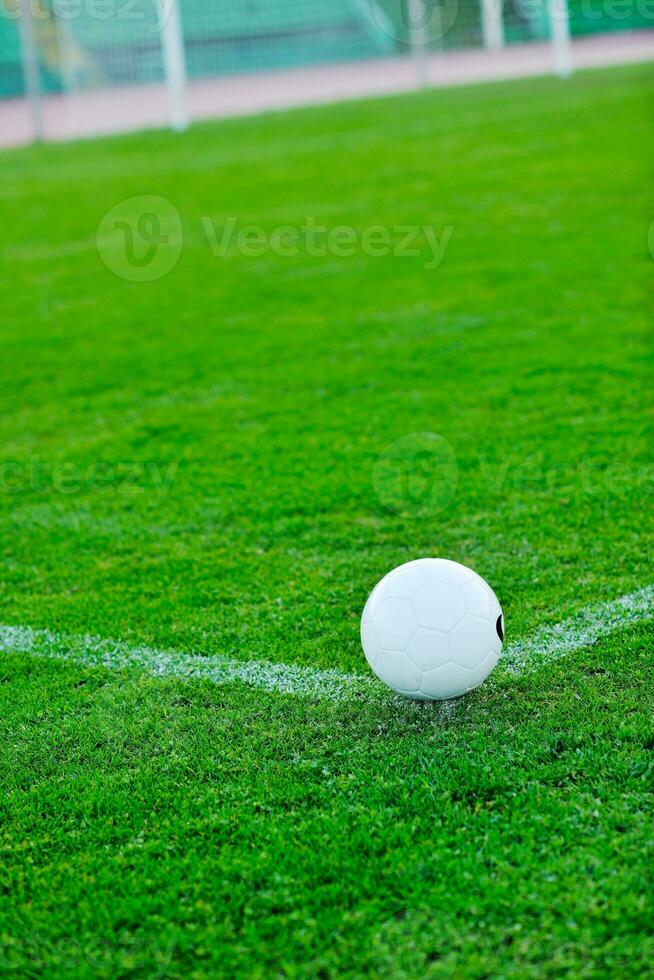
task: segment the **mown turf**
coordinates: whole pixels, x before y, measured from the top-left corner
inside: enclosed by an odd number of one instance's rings
[[[654,215],[648,154],[654,70],[641,67],[579,76],[569,83],[541,80],[373,102],[123,139],[10,153],[0,157],[0,219],[3,227],[0,506],[2,620],[192,650],[363,670],[356,626],[366,592],[390,566],[422,554],[443,554],[471,564],[492,582],[504,606],[510,639],[598,598],[610,598],[652,581],[651,361],[648,229]],[[470,698],[454,724],[430,706],[331,705],[224,688],[121,677],[8,656],[0,666],[2,749],[0,967],[22,975],[77,976],[562,976],[647,975],[651,968],[652,630],[642,627],[521,680],[500,678]],[[272,231],[279,224],[422,225],[454,229],[443,263],[429,272],[420,257],[213,256],[200,219],[222,223],[229,215]],[[116,278],[98,258],[94,232],[115,203],[140,193],[168,197],[182,216],[185,244],[177,267],[160,281],[141,285]],[[415,498],[389,511],[372,488],[373,464],[388,442],[414,432],[437,432],[453,445],[459,481],[449,506],[416,516]],[[99,494],[84,475],[104,461],[122,481]],[[170,473],[168,491],[154,481]]]
[[[538,679],[504,682],[474,694],[453,723],[434,710],[361,701],[338,705],[218,688],[208,684],[180,685],[63,668],[19,658],[3,668],[0,707],[2,738],[2,883],[6,896],[0,949],[5,963],[20,974],[124,976],[342,976],[589,976],[649,975],[654,947],[651,911],[653,845],[651,832],[653,717],[650,627],[549,668]]]

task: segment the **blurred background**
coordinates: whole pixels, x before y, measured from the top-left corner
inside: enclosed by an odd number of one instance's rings
[[[642,60],[644,52],[654,50],[654,6],[643,0],[381,0],[157,0],[0,0],[0,146],[47,138],[59,139],[168,124],[180,130],[191,120],[407,89],[428,84],[444,84],[552,71],[565,76],[575,68]]]

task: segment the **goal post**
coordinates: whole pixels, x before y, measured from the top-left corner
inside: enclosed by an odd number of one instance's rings
[[[416,74],[416,84],[418,88],[426,88],[429,84],[429,49],[428,11],[426,0],[407,0],[407,15],[408,19],[407,30],[411,54],[414,62]]]
[[[171,129],[184,132],[189,123],[186,94],[186,85],[187,81],[182,23],[179,0],[159,0],[159,11],[163,60],[170,113]]]
[[[567,79],[574,69],[568,0],[323,0],[316,4],[301,0],[155,0],[0,0],[7,12],[4,36],[11,40],[13,85],[24,97],[25,123],[38,141],[55,129],[57,138],[69,138],[86,131],[102,131],[107,115],[107,132],[121,126],[121,112],[127,129],[149,124],[166,125],[181,133],[189,126],[195,97],[186,80],[212,79],[252,71],[261,72],[331,64],[336,74],[339,63],[359,62],[363,73],[369,66],[374,79],[383,71],[397,78],[398,91],[424,88],[433,83],[447,84],[450,65],[454,82],[467,76],[502,77],[505,61],[508,77],[528,61],[527,45],[533,42],[538,69]],[[93,94],[104,90],[111,94],[105,103],[98,99],[97,130]],[[335,99],[349,85],[344,68],[345,88],[333,81]],[[105,3],[113,4],[112,17],[106,16]],[[389,68],[374,58],[389,58]],[[264,90],[265,79],[256,81]],[[462,65],[455,57],[460,49]]]
[[[45,136],[42,103],[39,63],[32,10],[30,0],[19,0],[17,7],[20,44],[20,53],[25,92],[30,109],[34,138],[38,142],[43,141]]]
[[[550,35],[553,49],[554,71],[560,78],[569,78],[573,71],[572,48],[568,0],[547,0],[547,8],[550,30]]]
[[[481,8],[481,26],[483,43],[486,50],[497,51],[503,48],[504,44],[503,7],[503,0],[479,0]]]

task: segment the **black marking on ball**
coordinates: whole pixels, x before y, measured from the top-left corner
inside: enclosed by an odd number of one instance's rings
[[[499,637],[502,642],[504,641],[504,637],[503,618],[502,614],[500,614],[497,619],[496,624],[496,630]]]

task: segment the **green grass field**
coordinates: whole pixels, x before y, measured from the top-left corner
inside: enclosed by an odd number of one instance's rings
[[[196,127],[187,135],[151,134],[0,155],[2,361],[0,478],[1,622],[174,650],[367,673],[358,638],[359,615],[370,588],[392,566],[422,555],[444,555],[471,565],[491,582],[504,608],[509,644],[586,608],[653,584],[651,255],[653,66],[581,74],[567,83],[549,79],[453,90]],[[25,977],[618,977],[653,976],[654,627],[642,622],[520,677],[499,669],[453,713],[374,694],[334,700],[65,664],[6,651],[0,655],[0,973]],[[419,238],[420,255],[276,255],[214,254],[205,232],[232,218],[272,231],[313,219],[328,227],[424,225],[451,236],[439,267],[428,270],[429,242]],[[112,274],[98,254],[95,232],[109,209],[140,194],[164,197],[180,214],[184,244],[176,267],[156,281],[140,283]],[[372,485],[375,460],[395,439],[426,431],[445,437],[455,453],[458,481],[440,510],[412,493],[390,509]]]

